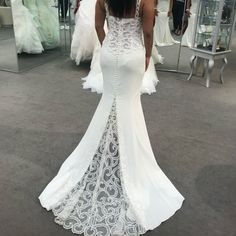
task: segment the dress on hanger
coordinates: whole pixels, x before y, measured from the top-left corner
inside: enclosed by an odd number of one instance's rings
[[[41,37],[44,41],[42,43],[45,49],[53,49],[59,46],[60,44],[59,24],[58,17],[56,13],[49,7],[49,0],[36,0],[36,5],[37,3],[39,21],[41,28]]]
[[[72,37],[71,50],[71,59],[75,61],[77,65],[79,65],[81,61],[91,60],[94,52],[97,41],[98,41],[95,29],[95,8],[96,0],[88,0],[84,1],[80,1],[80,7],[77,12],[75,18],[75,27],[74,32]]]
[[[40,54],[44,50],[41,42],[40,35],[38,31],[37,26],[33,18],[33,16],[25,6],[23,5],[22,0],[12,0],[11,4],[12,8],[13,21],[14,25],[14,29],[16,45],[17,53],[21,53],[23,52],[33,54]]]
[[[117,18],[110,15],[106,6],[107,18],[109,28],[101,49],[101,67],[103,75],[104,85],[103,94],[92,120],[81,142],[63,164],[55,178],[51,181],[39,197],[42,206],[48,210],[52,210],[55,216],[55,222],[77,234],[83,234],[87,236],[137,236],[155,228],[174,214],[181,206],[184,199],[158,166],[153,153],[149,139],[142,109],[140,91],[145,69],[145,50],[142,35],[141,18],[139,14],[139,1],[137,1],[135,18]]]
[[[32,16],[36,27],[38,31],[40,36],[41,42],[43,42],[46,40],[43,37],[44,34],[43,34],[41,25],[39,19],[39,15],[38,8],[36,2],[36,0],[24,0],[24,5],[30,12]]]

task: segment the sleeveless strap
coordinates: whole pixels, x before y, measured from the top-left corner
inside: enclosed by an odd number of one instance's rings
[[[135,19],[136,17],[137,19],[140,15],[140,4],[141,0],[137,0],[136,7]]]
[[[108,17],[109,13],[108,5],[106,1],[107,0],[104,0],[104,5],[106,12],[106,19]]]
[[[140,13],[140,4],[141,0],[137,0],[136,7],[135,18],[138,18],[140,14],[139,11]],[[106,12],[106,16],[107,18],[109,14],[109,10],[108,5],[106,1],[107,0],[104,0],[104,5]]]

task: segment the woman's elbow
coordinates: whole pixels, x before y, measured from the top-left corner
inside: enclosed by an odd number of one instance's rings
[[[103,26],[102,26],[99,24],[95,24],[95,28],[97,32],[99,32],[103,30]]]
[[[143,33],[145,38],[152,38],[153,36],[153,30],[144,30]]]

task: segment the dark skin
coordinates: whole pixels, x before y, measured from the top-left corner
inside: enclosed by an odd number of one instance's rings
[[[146,52],[145,63],[145,70],[147,70],[150,60],[152,48],[153,40],[153,27],[155,16],[155,0],[144,0],[146,1],[141,0],[140,7],[140,16],[142,21],[142,25],[144,40],[144,44]],[[95,26],[98,38],[101,46],[103,42],[105,37],[104,24],[105,24],[106,12],[104,2],[104,0],[97,0],[96,4],[95,21]],[[127,18],[134,17],[134,11],[129,14],[124,16],[124,18]]]

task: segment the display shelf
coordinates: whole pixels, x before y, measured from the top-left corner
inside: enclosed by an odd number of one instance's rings
[[[214,60],[218,59],[222,59],[224,63],[221,69],[221,81],[223,84],[223,70],[227,62],[226,55],[231,52],[230,45],[232,33],[235,23],[236,0],[199,0],[197,14],[197,18],[195,22],[194,39],[192,43],[193,56],[191,59],[191,66],[192,70],[188,78],[189,81],[193,74],[194,67],[195,61],[200,57],[209,62],[205,62],[205,69],[207,73],[203,73],[206,77],[206,87],[209,87],[210,77],[211,72],[214,65]]]

